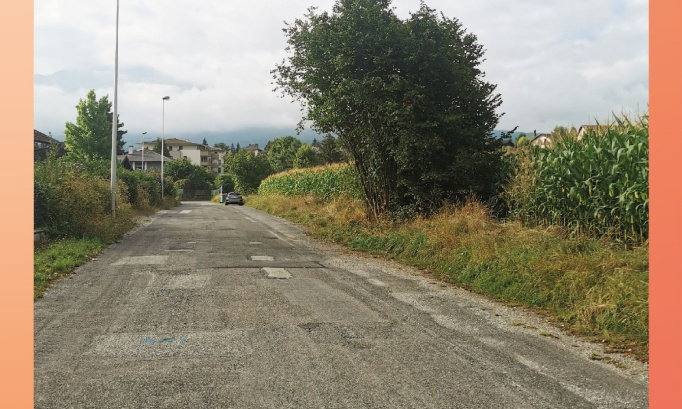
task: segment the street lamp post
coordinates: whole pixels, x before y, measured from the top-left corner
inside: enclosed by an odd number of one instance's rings
[[[165,133],[164,129],[165,115],[165,101],[170,99],[169,95],[162,98],[162,127],[161,150],[161,198],[163,203],[164,195],[164,143]]]
[[[111,173],[110,177],[111,181],[111,204],[112,216],[115,216],[115,212],[116,208],[115,203],[116,181],[117,147],[117,126],[118,122],[117,103],[118,64],[118,43],[119,9],[119,1],[117,0],[116,21],[116,36],[115,59],[115,79],[113,105],[112,129],[111,162]]]
[[[144,136],[147,132],[145,131],[143,132],[142,133],[142,161],[141,170],[145,171],[144,164],[144,152],[145,148],[144,141]]]

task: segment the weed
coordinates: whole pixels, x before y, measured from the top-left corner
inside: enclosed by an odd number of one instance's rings
[[[564,229],[553,227],[525,227],[522,223],[513,221],[501,223],[493,219],[484,205],[471,201],[461,207],[449,206],[429,218],[417,218],[408,222],[366,222],[363,202],[353,199],[325,201],[311,197],[249,196],[249,205],[306,225],[313,236],[343,244],[353,249],[379,254],[427,270],[433,277],[496,298],[510,306],[521,305],[532,308],[562,322],[567,330],[586,336],[598,336],[612,343],[632,342],[640,346],[632,352],[641,359],[646,359],[648,344],[648,244],[628,249],[601,240],[579,235],[566,235]]]
[[[69,274],[78,266],[88,261],[104,248],[105,244],[100,239],[85,238],[87,239],[65,239],[54,242],[38,248],[34,251],[34,299],[40,297],[46,291],[50,284],[64,277]]]

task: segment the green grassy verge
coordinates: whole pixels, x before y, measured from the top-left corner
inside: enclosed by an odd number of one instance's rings
[[[644,361],[648,360],[648,244],[627,250],[603,240],[572,236],[557,228],[525,228],[519,223],[500,223],[491,218],[484,206],[473,202],[459,208],[446,208],[432,217],[405,223],[369,223],[365,221],[362,204],[352,200],[337,200],[325,201],[311,197],[302,198],[273,196],[247,196],[245,204],[307,226],[315,237],[337,242],[353,249],[367,251],[424,269],[436,278],[512,304],[525,306],[550,317],[559,325],[575,334],[606,342],[615,349],[625,351]]]
[[[88,261],[103,249],[105,245],[100,239],[66,239],[46,244],[35,249],[34,254],[34,299],[41,297],[51,284],[68,275],[77,267]]]
[[[72,273],[74,269],[88,261],[109,244],[117,240],[136,225],[136,220],[142,217],[151,215],[162,209],[170,209],[177,205],[177,200],[167,197],[159,207],[148,207],[141,209],[127,209],[123,212],[117,212],[117,219],[107,223],[106,228],[100,229],[101,237],[97,238],[88,237],[79,239],[75,238],[69,238],[53,239],[36,247],[34,251],[34,300],[41,297],[53,283]]]

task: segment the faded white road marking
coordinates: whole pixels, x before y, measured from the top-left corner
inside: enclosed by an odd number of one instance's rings
[[[275,259],[271,256],[250,256],[250,259],[253,261],[272,261]]]
[[[114,265],[137,265],[160,264],[165,264],[168,260],[169,256],[165,255],[154,255],[152,256],[134,256],[124,257],[111,264]]]
[[[267,274],[268,278],[283,279],[287,279],[292,277],[292,276],[286,269],[282,268],[276,268],[264,267],[263,269]]]

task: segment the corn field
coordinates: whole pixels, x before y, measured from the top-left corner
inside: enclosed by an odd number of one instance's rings
[[[360,199],[362,194],[356,176],[355,169],[347,164],[333,164],[309,168],[295,169],[269,176],[261,182],[257,193],[262,195],[275,194],[281,194],[289,196],[297,196],[314,195],[323,199],[328,199],[338,197],[346,197]]]
[[[627,243],[642,243],[648,240],[649,218],[648,177],[649,173],[648,116],[644,115],[633,122],[626,118],[616,118],[615,123],[607,128],[588,131],[581,140],[568,136],[554,142],[550,148],[531,147],[520,149],[514,158],[516,169],[504,194],[512,214],[526,223],[563,225],[573,231],[609,237]]]

